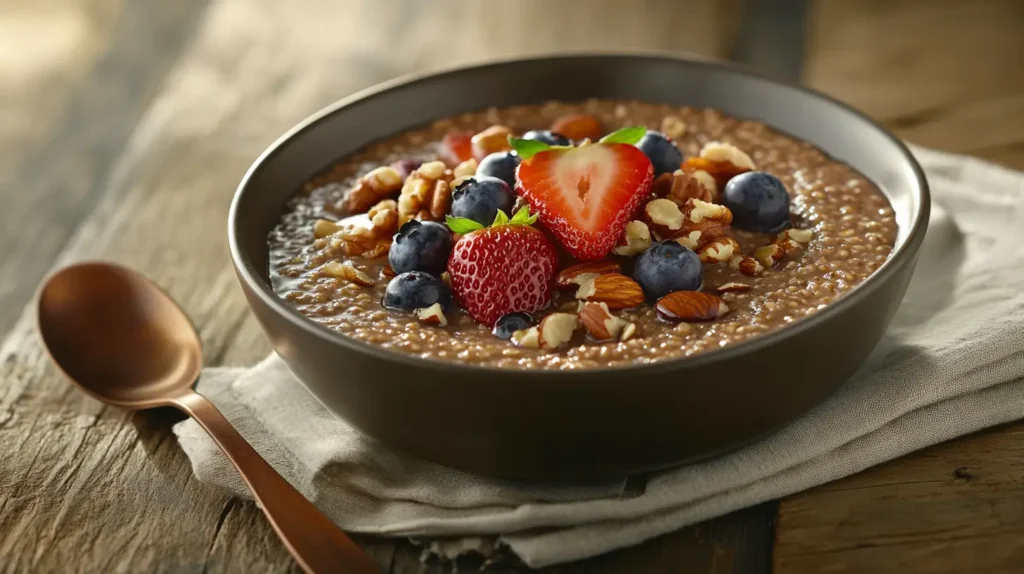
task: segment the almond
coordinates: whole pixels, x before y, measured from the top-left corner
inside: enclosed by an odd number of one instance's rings
[[[637,255],[649,248],[651,244],[651,237],[649,228],[643,221],[635,220],[627,223],[623,237],[620,241],[618,246],[612,251],[616,254],[629,257]]]
[[[737,241],[730,237],[719,237],[702,246],[698,252],[698,256],[703,263],[713,264],[726,262],[730,261],[734,254],[740,252],[740,247]]]
[[[493,125],[473,136],[471,142],[474,158],[481,159],[492,153],[510,150],[511,148],[507,138],[512,134],[510,128],[502,125]]]
[[[611,309],[623,309],[635,307],[643,303],[644,299],[643,289],[632,279],[619,273],[609,273],[595,276],[588,276],[577,280],[580,286],[576,293],[576,298],[586,301],[603,302]]]
[[[621,272],[621,266],[616,262],[608,260],[603,261],[585,262],[570,266],[562,270],[556,278],[556,286],[560,288],[573,288],[578,286],[578,281],[574,281],[575,278],[583,274],[601,275],[606,273]]]
[[[738,282],[728,282],[717,287],[716,291],[720,293],[737,292],[743,292],[751,290],[751,286],[747,284]]]
[[[587,138],[596,141],[603,135],[603,128],[600,121],[594,116],[583,114],[572,114],[560,118],[552,124],[551,130],[568,138],[574,140],[581,140]]]
[[[656,304],[656,309],[662,318],[672,321],[703,321],[713,319],[726,313],[729,309],[721,299],[717,296],[697,291],[678,291],[669,294],[658,300]]]
[[[416,310],[415,313],[418,319],[424,324],[436,326],[447,326],[447,319],[439,303],[435,303],[431,307]]]
[[[538,341],[540,349],[556,349],[566,344],[572,339],[573,335],[580,325],[577,315],[569,313],[553,313],[544,318],[538,326],[539,334]]]
[[[590,337],[597,341],[605,341],[618,339],[620,334],[629,323],[615,316],[610,312],[606,303],[600,302],[586,302],[580,309],[578,314],[580,321]]]

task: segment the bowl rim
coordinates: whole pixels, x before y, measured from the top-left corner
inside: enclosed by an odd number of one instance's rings
[[[711,363],[735,359],[820,326],[880,288],[914,257],[927,229],[930,211],[930,190],[923,170],[904,142],[863,112],[837,99],[811,88],[779,80],[740,64],[719,61],[702,55],[658,50],[586,50],[536,54],[524,57],[509,57],[413,72],[364,88],[334,102],[307,116],[271,143],[249,167],[234,192],[229,210],[227,231],[231,260],[241,281],[272,311],[308,334],[358,353],[366,353],[380,360],[395,361],[414,367],[429,366],[435,370],[481,375],[514,374],[521,376],[557,376],[561,378],[578,378],[598,374],[643,374],[679,368],[695,368]],[[264,281],[241,245],[237,227],[240,205],[254,178],[290,141],[326,118],[356,103],[383,93],[436,79],[516,63],[542,62],[596,57],[680,61],[701,67],[720,68],[824,100],[865,122],[894,144],[913,173],[919,198],[916,220],[904,240],[878,269],[845,295],[816,313],[770,332],[739,343],[693,355],[642,363],[574,369],[507,368],[422,357],[358,340],[332,330],[310,319],[289,305],[274,292],[269,280]]]

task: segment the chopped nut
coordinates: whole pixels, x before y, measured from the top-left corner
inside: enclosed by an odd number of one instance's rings
[[[656,304],[656,310],[662,318],[672,321],[701,321],[713,319],[727,313],[729,309],[721,299],[717,296],[697,291],[677,291],[662,297]]]
[[[679,206],[667,199],[656,199],[647,203],[644,208],[643,217],[650,230],[660,239],[672,237],[683,227],[684,215]]]
[[[427,325],[442,326],[442,327],[447,325],[447,319],[440,304],[435,302],[432,306],[416,310],[415,314],[420,321]]]
[[[804,244],[809,243],[813,236],[813,231],[809,229],[801,229],[789,228],[780,233],[777,239],[789,239]]]
[[[387,255],[390,249],[392,241],[389,237],[378,241],[373,247],[362,253],[362,257],[372,259]]]
[[[420,175],[426,179],[436,180],[441,178],[446,170],[447,169],[443,162],[437,161],[431,161],[423,164],[413,172]]]
[[[718,196],[717,184],[715,178],[705,170],[698,169],[690,172],[691,176],[702,184],[707,191],[710,197],[707,201],[714,201]]]
[[[599,120],[594,116],[583,114],[573,114],[571,115],[563,116],[553,123],[551,130],[572,140],[581,140],[587,138],[597,141],[603,134],[603,128]]]
[[[673,115],[664,117],[661,123],[661,131],[669,137],[677,140],[685,135],[687,127],[686,123],[680,117]]]
[[[701,231],[699,243],[705,243],[715,238],[725,234],[732,221],[732,212],[724,206],[695,199],[688,199],[682,209],[685,219],[682,228],[682,232],[675,235],[690,234],[694,231]]]
[[[330,237],[330,246],[333,251],[349,256],[360,256],[366,253],[377,250],[381,243],[390,244],[390,239],[384,239],[377,236],[372,227],[356,226],[348,226]]]
[[[604,260],[605,261],[585,262],[570,266],[562,270],[556,277],[556,286],[563,288],[569,288],[578,286],[578,277],[585,274],[595,276],[606,273],[621,272],[621,266],[614,261]]]
[[[385,264],[382,268],[380,272],[380,276],[381,280],[388,281],[393,278],[397,275],[393,269],[389,264]]]
[[[759,276],[763,270],[763,266],[758,261],[752,257],[740,255],[736,255],[730,260],[729,264],[730,268],[737,270],[746,275],[751,276]]]
[[[622,331],[629,323],[613,315],[605,302],[585,302],[578,311],[580,321],[590,337],[598,341],[604,341],[617,339]]]
[[[527,348],[536,349],[540,349],[540,333],[538,327],[534,326],[527,329],[517,331],[512,334],[511,341],[517,346]]]
[[[371,208],[368,214],[371,220],[371,226],[374,236],[380,238],[390,237],[397,233],[399,218],[397,202],[393,200],[384,200]]]
[[[744,292],[750,290],[751,286],[747,284],[738,282],[728,282],[717,287],[716,291],[720,293],[737,292]]]
[[[450,287],[452,283],[450,274],[446,271],[445,271],[441,273],[440,278],[442,281]]]
[[[354,267],[351,262],[341,263],[333,260],[326,263],[322,268],[324,274],[333,277],[341,279],[362,286],[370,287],[374,285],[374,281],[364,273]]]
[[[704,145],[699,154],[700,157],[715,163],[728,163],[745,171],[750,171],[755,169],[755,165],[750,156],[732,144],[714,141]]]
[[[690,173],[682,170],[677,170],[673,173],[666,173],[659,176],[655,181],[652,188],[655,195],[668,199],[681,208],[688,199],[696,199],[708,202],[712,201],[715,195],[715,182],[704,170]],[[708,178],[710,182],[703,178]]]
[[[471,158],[471,159],[464,161],[454,168],[453,174],[456,179],[472,176],[476,173],[479,164],[475,158]],[[453,182],[453,188],[455,185]]]
[[[635,323],[628,323],[623,329],[620,335],[620,341],[626,341],[632,339],[637,333],[638,329]]]
[[[635,220],[627,223],[623,237],[620,241],[618,246],[612,251],[616,254],[623,256],[634,256],[641,253],[651,246],[651,236],[648,226],[642,221]]]
[[[700,248],[698,255],[700,259],[703,263],[721,263],[730,261],[734,254],[740,252],[740,246],[736,240],[730,237],[723,236],[715,239]]]
[[[573,335],[580,325],[579,320],[576,314],[566,313],[553,313],[544,318],[538,326],[539,332],[539,347],[543,349],[557,349],[570,341]]]
[[[453,173],[445,168],[445,163],[438,161],[426,162],[410,174],[401,189],[401,194],[398,200],[399,226],[412,219],[441,220],[447,212],[451,201],[451,192],[450,183],[454,177]]]
[[[694,230],[678,236],[674,238],[675,241],[684,246],[694,251],[697,251],[700,244],[702,233],[700,230]]]
[[[622,309],[635,307],[644,302],[644,294],[640,285],[630,278],[619,273],[609,273],[595,276],[591,274],[582,274],[573,279],[580,285],[575,295],[577,299],[586,301],[605,302],[610,309]]]
[[[783,250],[786,255],[794,254],[804,249],[803,244],[788,238],[786,239],[776,240],[774,245],[778,245]]]
[[[342,206],[350,215],[364,212],[380,200],[399,191],[402,187],[402,177],[392,166],[382,166],[372,170],[359,179],[356,185],[346,195]]]
[[[492,153],[510,150],[511,148],[507,138],[511,135],[511,131],[508,127],[500,125],[493,125],[472,137],[472,143],[473,155],[478,159],[482,159]]]
[[[680,322],[672,329],[676,332],[680,334],[688,334],[693,331],[693,327],[688,323],[684,322]]]
[[[325,237],[333,234],[343,229],[344,228],[335,222],[323,219],[318,219],[313,226],[314,236],[317,238]]]
[[[770,244],[756,249],[754,253],[754,257],[760,264],[766,268],[771,268],[781,260],[784,256],[785,252],[781,246],[774,244]]]

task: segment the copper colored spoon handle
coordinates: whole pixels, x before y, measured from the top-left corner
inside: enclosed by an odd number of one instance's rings
[[[308,573],[321,573],[332,572],[358,574],[380,573],[380,568],[357,545],[265,461],[234,428],[209,400],[194,391],[173,399],[173,404],[197,421],[209,434],[237,469],[248,486],[276,532],[302,568]]]

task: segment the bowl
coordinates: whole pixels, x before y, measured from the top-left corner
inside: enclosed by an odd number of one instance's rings
[[[545,480],[626,475],[674,466],[730,451],[772,432],[830,396],[862,363],[882,337],[906,290],[928,222],[929,192],[920,167],[902,143],[864,115],[824,95],[771,80],[736,67],[660,54],[579,54],[503,61],[395,80],[350,96],[314,114],[277,140],[256,161],[238,187],[231,206],[228,227],[231,256],[244,293],[274,349],[310,393],[353,428],[397,451],[469,472],[502,477]],[[815,145],[858,170],[879,185],[892,203],[900,230],[891,257],[867,280],[822,311],[762,337],[691,357],[637,365],[571,371],[510,370],[423,359],[354,340],[308,320],[273,292],[269,279],[267,238],[285,203],[312,175],[369,143],[446,116],[498,106],[594,98],[636,99],[680,105],[711,106],[738,117],[755,119]]]

